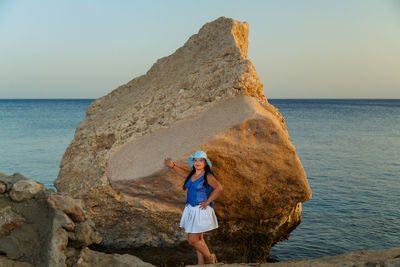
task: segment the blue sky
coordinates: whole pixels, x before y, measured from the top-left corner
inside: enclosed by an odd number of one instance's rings
[[[157,59],[171,54],[206,23],[223,16],[250,23],[249,57],[257,69],[267,98],[400,98],[400,1],[395,0],[379,1],[366,0],[320,1],[285,1],[188,0],[174,1],[42,1],[18,1],[0,0],[0,98],[97,98],[107,94],[117,87],[146,72]]]

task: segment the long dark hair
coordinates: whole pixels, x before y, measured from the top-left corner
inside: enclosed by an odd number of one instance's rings
[[[208,182],[207,177],[208,173],[213,174],[210,169],[209,165],[206,162],[205,166],[204,171],[205,169],[204,177],[204,181],[203,186],[207,186],[208,184]],[[193,165],[193,167],[189,175],[187,176],[183,185],[183,190],[186,190],[186,188],[185,186],[187,182],[192,176],[196,171],[195,167]]]

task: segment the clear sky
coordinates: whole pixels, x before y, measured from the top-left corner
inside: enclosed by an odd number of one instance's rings
[[[0,0],[0,98],[97,98],[107,94],[117,87],[146,72],[157,59],[171,54],[185,43],[190,36],[198,32],[202,25],[223,16],[250,23],[249,57],[257,69],[267,98],[400,98],[400,0],[316,0],[290,1],[284,0],[268,1],[204,0],[200,1],[190,0],[129,1],[118,0],[108,1]]]

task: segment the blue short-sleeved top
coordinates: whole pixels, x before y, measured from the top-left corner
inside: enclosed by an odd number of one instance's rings
[[[192,183],[191,176],[188,180],[185,185],[187,189],[187,197],[186,204],[191,204],[189,205],[194,206],[199,205],[199,203],[207,200],[213,190],[213,189],[208,183],[205,187],[204,185],[204,175],[199,178],[193,182]],[[214,209],[214,205],[211,201],[210,206]],[[211,173],[206,173],[209,174]]]

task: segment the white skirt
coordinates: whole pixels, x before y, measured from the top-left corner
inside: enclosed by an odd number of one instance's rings
[[[214,210],[211,206],[207,206],[206,209],[200,209],[200,205],[193,207],[189,204],[186,204],[181,218],[180,225],[181,228],[185,228],[185,232],[190,233],[200,233],[212,230],[218,228],[218,224],[216,216]]]

